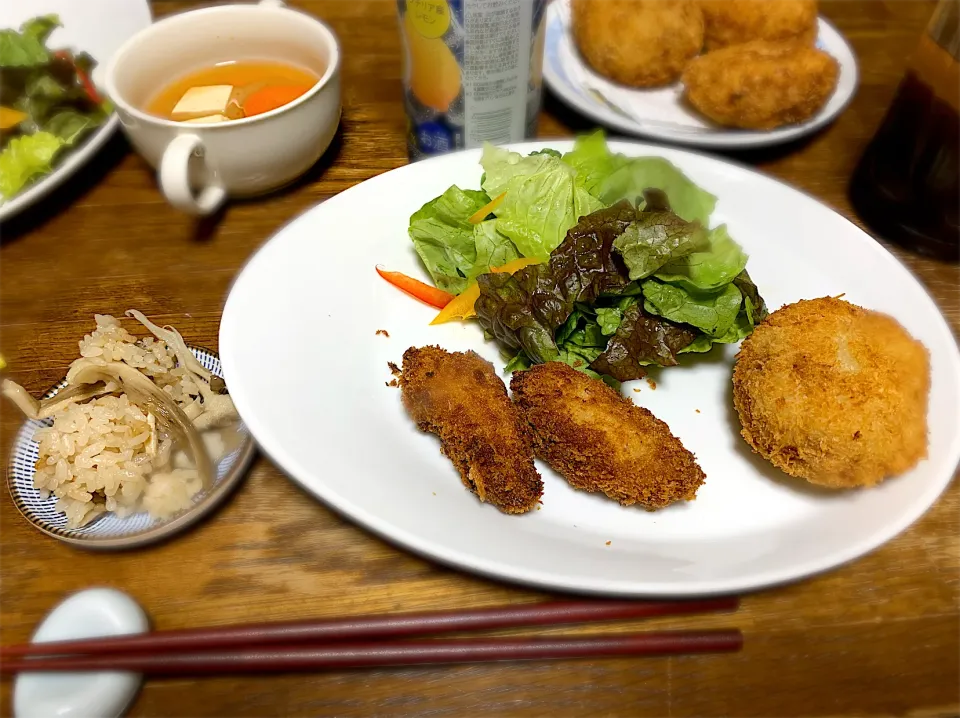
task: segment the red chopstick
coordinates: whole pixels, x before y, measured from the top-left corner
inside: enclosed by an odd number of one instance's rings
[[[254,624],[165,631],[129,636],[17,645],[0,648],[0,662],[16,657],[73,654],[95,655],[140,652],[150,653],[235,648],[249,649],[255,646],[302,643],[320,643],[401,638],[453,632],[563,624],[735,610],[740,602],[735,596],[702,600],[646,602],[640,601],[599,601],[553,602],[459,611],[378,615],[365,617]]]
[[[744,641],[738,630],[652,632],[629,635],[611,635],[544,638],[504,638],[340,644],[300,647],[266,647],[227,651],[196,651],[191,653],[141,654],[119,654],[98,656],[50,657],[1,662],[0,669],[5,673],[32,671],[88,671],[121,670],[156,675],[184,675],[311,671],[319,669],[403,665],[609,657],[633,655],[659,655],[738,651]]]

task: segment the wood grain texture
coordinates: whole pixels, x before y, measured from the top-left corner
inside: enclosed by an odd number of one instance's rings
[[[351,671],[303,676],[150,681],[131,710],[134,716],[796,716],[954,716],[960,713],[960,491],[956,481],[933,509],[910,529],[872,554],[820,577],[748,596],[739,614],[616,624],[604,630],[658,626],[741,626],[748,640],[742,655]],[[310,174],[291,189],[259,201],[232,204],[219,223],[196,223],[165,205],[145,164],[117,137],[95,161],[45,203],[3,227],[0,254],[0,349],[26,388],[39,393],[62,376],[95,312],[117,314],[132,306],[181,328],[187,340],[216,349],[220,311],[230,283],[250,254],[277,229],[308,207],[376,174],[406,164],[399,41],[393,0],[294,0],[293,4],[327,19],[344,43],[342,128],[330,152]],[[455,572],[405,553],[359,529],[308,497],[261,457],[233,499],[201,527],[167,544],[136,553],[105,555],[78,552],[36,532],[20,518],[5,491],[0,500],[0,641],[23,642],[46,611],[69,593],[98,583],[127,590],[148,609],[157,628],[390,611],[466,607],[542,599],[545,595]],[[848,36],[861,62],[861,86],[850,108],[826,131],[791,146],[733,155],[804,190],[854,220],[845,188],[859,155],[878,125],[933,5],[928,1],[853,0],[823,3],[823,12]],[[960,329],[957,268],[893,249],[936,298],[954,330]],[[539,129],[545,137],[568,137],[593,125],[548,95]],[[3,404],[0,426],[4,462],[20,418]],[[153,4],[157,16],[193,7],[195,0],[160,0]],[[0,684],[0,713],[10,713],[10,682]]]

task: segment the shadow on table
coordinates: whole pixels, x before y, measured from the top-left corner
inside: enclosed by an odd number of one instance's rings
[[[193,241],[200,242],[210,241],[215,237],[218,226],[233,206],[250,204],[293,193],[320,180],[322,176],[336,161],[339,157],[342,149],[343,139],[343,122],[341,121],[329,147],[319,160],[303,174],[292,182],[267,194],[244,199],[235,199],[227,201],[221,208],[211,215],[197,218],[195,222],[192,237]]]
[[[83,197],[117,166],[129,150],[129,145],[120,132],[116,132],[92,160],[83,165],[60,185],[34,203],[0,225],[0,245],[15,241],[24,235],[41,228],[51,219],[67,209]]]

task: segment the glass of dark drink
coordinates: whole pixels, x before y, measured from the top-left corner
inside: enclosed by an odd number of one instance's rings
[[[869,145],[854,174],[849,189],[851,202],[862,220],[880,237],[921,253],[952,261],[960,259],[960,90],[960,2],[955,0],[940,1],[879,130]]]

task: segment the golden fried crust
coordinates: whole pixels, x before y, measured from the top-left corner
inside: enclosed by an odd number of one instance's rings
[[[796,42],[809,46],[815,43],[818,31],[817,20],[818,10],[816,0],[700,0],[704,23],[704,38],[705,50],[709,52],[725,47],[757,40],[776,42]]]
[[[742,436],[755,451],[788,474],[831,488],[869,486],[912,468],[927,452],[927,406],[930,381],[928,352],[891,317],[833,298],[823,298],[790,304],[771,314],[742,344],[733,373],[734,401],[742,426]]]
[[[804,122],[820,111],[835,90],[839,75],[839,65],[833,57],[813,47],[757,41],[712,52],[691,61],[683,75],[686,99],[697,110],[720,125],[749,129],[771,129],[788,124]]]
[[[658,509],[680,500],[692,500],[705,477],[694,457],[671,433],[668,426],[648,411],[625,399],[601,381],[589,377],[563,363],[551,362],[514,374],[511,383],[513,398],[522,416],[532,428],[535,452],[576,488],[591,492],[601,492],[625,505],[637,503],[649,509]]]
[[[506,388],[491,364],[473,352],[451,353],[433,345],[421,348],[410,347],[404,354],[400,384],[403,404],[420,429],[438,435],[444,455],[449,457],[461,475],[463,483],[483,501],[489,502],[505,513],[522,513],[532,509],[542,496],[542,481],[535,467],[528,429],[520,420],[507,395]]]
[[[621,84],[636,87],[650,87],[676,82],[688,61],[701,51],[703,40],[703,20],[701,11],[695,0],[573,0],[571,8],[572,33],[580,52],[586,61],[596,72]]]

